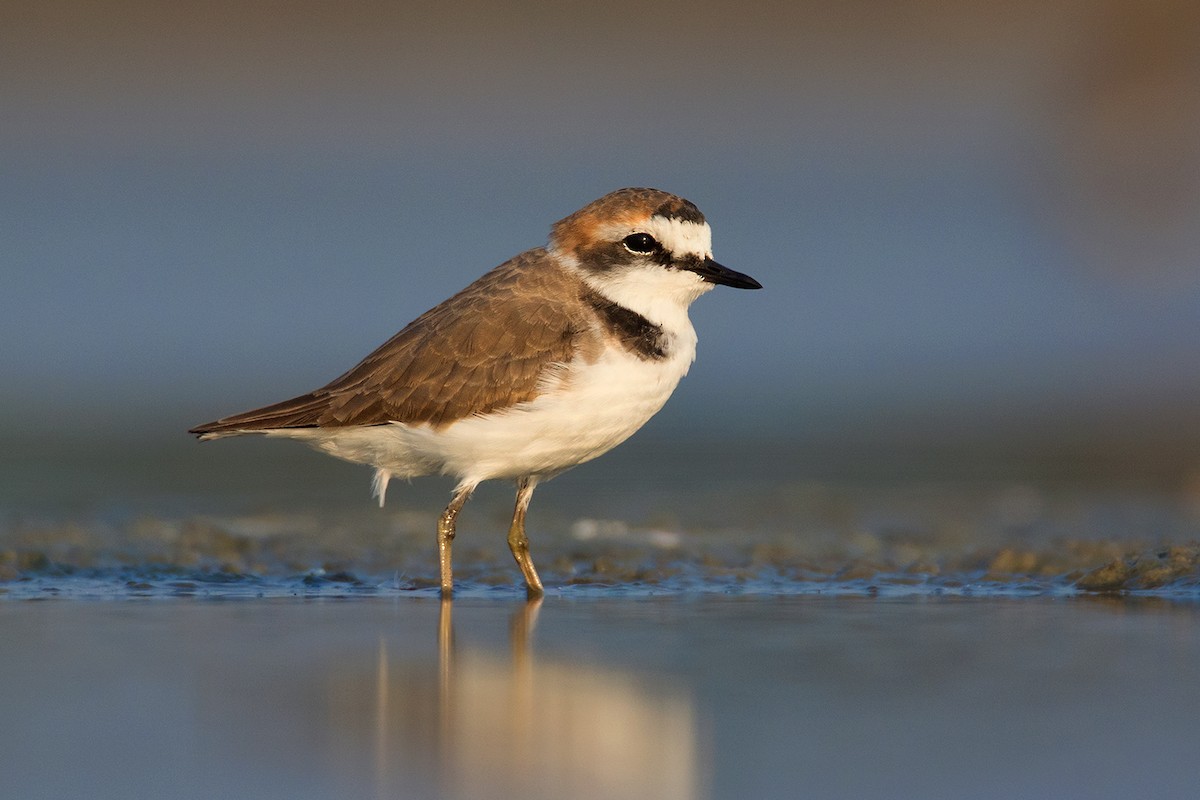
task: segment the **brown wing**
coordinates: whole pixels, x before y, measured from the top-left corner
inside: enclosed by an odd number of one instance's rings
[[[537,397],[541,377],[551,364],[568,362],[591,328],[582,299],[580,281],[553,263],[543,248],[526,252],[488,273],[451,298],[417,318],[352,369],[324,387],[303,396],[196,427],[189,431],[202,437],[283,428],[375,425],[393,421],[444,425],[467,416],[491,412]]]

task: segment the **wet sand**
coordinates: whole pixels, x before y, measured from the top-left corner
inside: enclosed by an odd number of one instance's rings
[[[461,599],[449,604],[420,597],[214,600],[163,597],[103,602],[59,599],[0,603],[0,769],[8,796],[23,798],[405,798],[978,797],[1193,797],[1200,773],[1195,753],[1200,730],[1200,609],[1195,603],[1111,598],[738,597],[678,596],[612,599],[549,597],[538,606],[514,599]]]
[[[1130,469],[1125,476],[1060,465],[1054,460],[1013,463],[981,453],[956,461],[911,459],[893,464],[877,456],[817,460],[803,447],[769,449],[737,442],[709,446],[634,442],[540,487],[530,511],[529,532],[534,558],[548,588],[608,593],[823,593],[1059,595],[1083,592],[1131,592],[1178,599],[1200,598],[1200,469],[1161,475]],[[177,436],[159,445],[102,444],[83,448],[41,443],[0,450],[0,597],[165,595],[224,596],[424,593],[437,582],[434,523],[447,498],[450,480],[427,479],[394,486],[383,510],[368,498],[370,470],[335,461],[288,442],[233,441],[207,447]],[[514,588],[520,579],[503,540],[511,512],[512,490],[504,481],[483,484],[461,516],[455,547],[456,581],[467,594],[488,596]]]

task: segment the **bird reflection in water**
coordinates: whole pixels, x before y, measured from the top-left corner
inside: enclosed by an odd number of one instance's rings
[[[546,662],[537,658],[531,643],[542,600],[529,600],[510,617],[510,653],[506,658],[478,648],[459,647],[455,640],[452,599],[441,601],[438,629],[438,661],[435,693],[428,670],[393,662],[385,640],[380,641],[374,693],[374,762],[377,797],[411,797],[414,787],[430,780],[444,797],[599,798],[625,797],[692,798],[703,795],[704,784],[695,715],[689,696],[669,683],[594,665]]]

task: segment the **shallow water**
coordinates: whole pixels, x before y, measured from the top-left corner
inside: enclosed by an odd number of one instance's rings
[[[1200,775],[1200,484],[1186,474],[1140,481],[1015,465],[815,462],[753,447],[690,448],[628,447],[540,488],[530,512],[530,538],[549,596],[528,605],[504,542],[512,489],[485,486],[462,514],[455,550],[456,600],[439,602],[433,524],[449,485],[435,480],[393,485],[386,510],[370,506],[367,471],[264,441],[202,447],[186,441],[156,447],[17,447],[0,454],[0,773],[12,797],[673,798],[1148,796],[1193,798]]]
[[[0,765],[8,796],[25,798],[234,797],[278,798],[743,797],[1192,797],[1200,773],[1195,750],[1200,730],[1200,611],[1195,604],[1144,600],[756,597],[657,598],[508,601],[469,599],[446,604],[413,597],[301,600],[84,602],[0,603],[0,707]]]
[[[1183,599],[1200,598],[1200,479],[1186,473],[1149,479],[977,457],[964,462],[890,463],[880,457],[814,459],[805,449],[731,443],[708,446],[636,441],[538,488],[528,521],[533,556],[548,588],[569,596],[715,593],[1054,596],[1084,592],[1130,592]],[[141,595],[260,596],[428,594],[437,581],[434,522],[448,496],[449,480],[394,481],[386,509],[376,508],[368,495],[370,470],[334,461],[288,442],[236,441],[200,445],[181,437],[152,445],[27,443],[0,453],[0,597],[25,598],[54,594],[78,597]],[[517,596],[519,576],[503,541],[513,500],[510,485],[485,483],[460,516],[454,559],[457,583],[467,595]]]

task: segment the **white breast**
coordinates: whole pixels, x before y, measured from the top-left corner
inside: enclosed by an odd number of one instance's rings
[[[435,451],[443,464],[441,471],[472,481],[528,475],[549,476],[601,455],[625,440],[661,409],[694,359],[696,339],[689,326],[690,337],[676,337],[667,360],[646,360],[617,347],[608,348],[596,362],[568,370],[559,388],[532,401],[501,413],[463,420],[437,433],[422,428],[411,432],[421,439],[420,449],[426,452]]]

